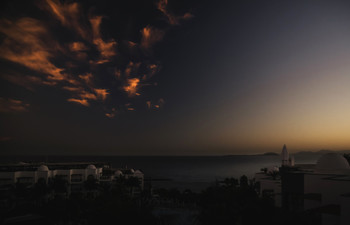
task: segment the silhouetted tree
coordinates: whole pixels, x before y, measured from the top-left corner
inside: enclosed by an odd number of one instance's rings
[[[248,188],[249,184],[248,186],[248,180],[247,176],[244,175],[240,177],[240,187],[243,188]]]
[[[238,184],[238,180],[232,177],[230,178],[225,178],[223,182],[225,186],[229,187],[236,188]]]
[[[87,178],[87,179],[84,184],[85,189],[89,191],[97,190],[99,185],[97,180],[94,176],[90,175]]]
[[[61,176],[57,176],[57,174],[51,181],[51,183],[52,187],[56,194],[57,193],[67,193],[68,191],[68,181]]]

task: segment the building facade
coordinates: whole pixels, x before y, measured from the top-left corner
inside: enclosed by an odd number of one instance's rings
[[[316,164],[312,164],[294,165],[293,159],[287,160],[289,156],[285,145],[282,150],[282,159],[281,166],[278,170],[278,176],[273,176],[269,170],[255,174],[256,181],[260,183],[260,188],[259,192],[262,196],[266,193],[275,200],[275,204],[289,211],[298,212],[308,212],[318,216],[320,223],[324,225],[333,224],[342,225],[349,224],[350,218],[350,167],[348,162],[342,155],[335,153],[328,153],[321,156],[318,160]]]

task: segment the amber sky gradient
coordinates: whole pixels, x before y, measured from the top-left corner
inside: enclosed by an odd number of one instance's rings
[[[0,140],[1,154],[101,154],[124,155],[198,155],[251,154],[269,151],[279,152],[284,143],[292,151],[329,149],[336,150],[350,150],[350,3],[346,1],[271,1],[181,1],[175,0],[79,1],[36,0],[32,1],[5,1],[1,2],[0,31]]]

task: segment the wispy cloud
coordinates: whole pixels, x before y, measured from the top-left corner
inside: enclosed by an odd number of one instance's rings
[[[145,27],[141,30],[142,37],[141,40],[141,47],[146,50],[150,50],[153,46],[156,43],[162,40],[164,35],[164,31],[160,30],[149,25]]]
[[[64,86],[63,89],[71,92],[81,92],[82,90],[82,88],[80,87],[74,87],[68,86]]]
[[[80,104],[84,106],[88,106],[87,107],[90,105],[88,101],[86,100],[88,99],[82,99],[71,98],[67,99],[68,102],[72,102]]]
[[[106,99],[117,93],[125,97],[124,92],[130,99],[140,95],[142,87],[155,85],[155,81],[149,81],[153,76],[159,72],[161,63],[155,60],[152,51],[155,44],[161,41],[165,35],[166,27],[160,29],[153,25],[148,25],[141,30],[139,35],[133,41],[125,40],[116,41],[116,37],[108,38],[108,34],[104,34],[101,25],[107,16],[93,14],[90,9],[89,14],[83,6],[83,2],[51,0],[41,0],[40,8],[57,22],[49,25],[50,20],[40,20],[28,17],[13,20],[0,18],[0,31],[3,35],[0,45],[0,58],[29,69],[19,72],[11,68],[8,72],[0,74],[0,78],[25,88],[31,91],[35,91],[36,87],[44,85],[54,87],[69,94],[67,101],[88,107],[94,101],[103,102],[106,116],[112,119],[115,115],[116,109],[108,109]],[[167,0],[160,0],[156,6],[167,18],[170,25],[178,25],[181,19],[188,19],[193,16],[189,13],[179,16],[172,14],[168,9],[168,4]],[[18,100],[1,98],[2,111],[25,111],[30,106]],[[66,30],[70,39],[63,40],[52,32],[57,27]],[[139,107],[135,104],[126,106],[121,104],[122,111],[132,111]],[[102,76],[109,76],[114,77],[114,82],[109,85],[103,82]],[[148,109],[163,105],[152,100],[153,105],[149,100],[146,104]],[[110,68],[104,69],[99,64],[109,63]],[[100,88],[99,84],[105,85]]]
[[[108,89],[101,89],[95,88],[94,90],[97,95],[98,99],[99,98],[103,101],[106,99],[109,94],[107,90]]]
[[[105,116],[109,118],[114,118],[116,115],[116,109],[114,108],[112,108],[111,112],[105,113]]]
[[[50,60],[53,56],[52,52],[58,44],[51,40],[48,32],[45,26],[40,21],[30,18],[23,18],[14,22],[4,19],[0,20],[0,32],[6,35],[0,47],[0,57],[5,59],[22,65],[36,71],[46,74],[48,80],[65,80],[67,77],[63,69],[56,66]],[[47,47],[51,44],[51,48]]]
[[[84,43],[80,42],[74,42],[69,45],[69,50],[75,55],[77,59],[82,60],[86,60],[88,58],[88,54],[85,52],[89,49],[88,48]]]
[[[179,25],[181,19],[182,20],[186,20],[191,18],[194,16],[190,13],[188,13],[188,12],[181,16],[175,15],[171,12],[169,12],[167,8],[168,6],[168,0],[160,0],[157,5],[158,10],[159,10],[167,17],[168,21],[171,25]]]
[[[81,12],[80,5],[76,2],[70,3],[64,2],[66,3],[61,3],[60,1],[56,0],[46,0],[47,4],[46,9],[55,17],[60,21],[62,25],[70,29],[75,31],[83,38],[88,40],[90,38],[90,34],[87,28],[83,25],[81,17],[82,13]]]
[[[126,68],[124,72],[126,78],[128,78],[132,75],[136,75],[138,72],[139,68],[141,64],[140,62],[136,63],[135,63],[131,61],[130,61]]]
[[[92,27],[93,41],[100,53],[101,57],[97,62],[97,64],[103,64],[101,63],[109,62],[112,56],[116,55],[116,47],[117,43],[113,39],[108,41],[104,41],[101,36],[100,29],[100,25],[102,21],[102,16],[96,16],[89,19]]]
[[[92,86],[93,84],[93,77],[92,73],[85,73],[87,74],[77,76],[81,79],[81,80],[85,82],[85,84],[89,85],[87,86]]]
[[[162,108],[165,102],[163,98],[161,98],[157,101],[155,101],[155,103],[150,102],[152,101],[146,101],[147,108],[150,109],[157,109],[155,110]]]
[[[131,78],[127,80],[127,83],[124,87],[125,92],[127,92],[128,96],[131,97],[136,95],[138,88],[138,84],[139,86],[140,79],[136,78]]]
[[[19,86],[21,86],[27,89],[28,90],[33,91],[35,90],[35,86],[43,84],[46,81],[43,81],[40,77],[27,75],[19,74],[2,74],[0,77],[3,79],[8,81]],[[50,84],[45,84],[48,85]]]
[[[151,107],[151,101],[146,101],[147,108],[150,109]]]
[[[20,100],[15,99],[7,98],[0,97],[0,112],[8,113],[17,112],[22,112],[27,111],[27,110],[30,105]]]

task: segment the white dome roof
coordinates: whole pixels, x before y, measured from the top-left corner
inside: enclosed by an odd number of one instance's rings
[[[133,173],[137,174],[141,174],[143,173],[139,170],[137,170]]]
[[[87,169],[96,169],[95,165],[91,164],[87,166]]]
[[[267,170],[267,172],[271,173],[274,172],[279,172],[279,168],[275,166],[271,167],[270,166]]]
[[[41,165],[40,168],[39,166],[37,170],[40,171],[45,172],[49,171],[49,168],[45,165]]]
[[[118,170],[115,171],[115,176],[116,176],[120,177],[118,176],[123,175],[122,171]]]
[[[329,153],[322,155],[318,160],[316,166],[317,171],[318,170],[325,171],[344,170],[346,170],[350,169],[349,163],[348,162],[342,155],[335,153]]]

